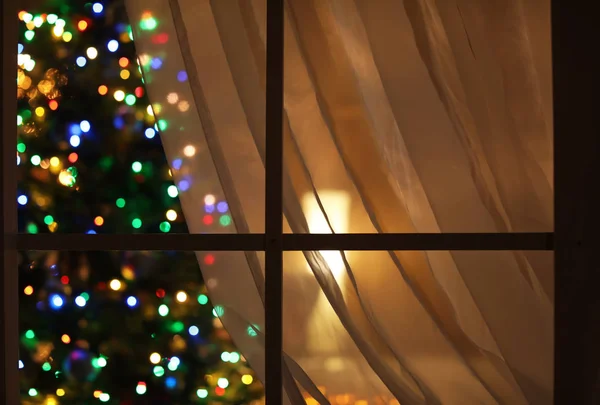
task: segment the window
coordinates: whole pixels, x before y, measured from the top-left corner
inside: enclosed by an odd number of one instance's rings
[[[596,228],[600,221],[600,217],[596,211],[598,197],[589,192],[591,179],[600,171],[600,164],[595,154],[598,148],[594,107],[599,90],[598,63],[588,56],[593,48],[594,12],[581,13],[553,1],[553,30],[555,160],[555,230],[551,233],[459,234],[283,234],[282,172],[283,140],[283,0],[268,0],[268,28],[266,104],[266,200],[264,234],[114,235],[16,235],[16,179],[12,175],[15,145],[14,64],[16,52],[15,21],[16,5],[6,1],[2,6],[2,76],[3,80],[2,117],[2,180],[3,267],[2,348],[3,367],[1,372],[3,403],[17,404],[17,307],[16,250],[165,250],[264,251],[266,267],[266,375],[267,403],[282,404],[282,263],[284,251],[361,250],[377,251],[446,250],[554,250],[556,257],[555,404],[596,403],[598,392],[595,380],[600,352],[597,346],[599,305],[591,297],[600,278],[594,253],[598,240]]]

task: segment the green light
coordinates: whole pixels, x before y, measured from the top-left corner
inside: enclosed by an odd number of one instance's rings
[[[231,354],[230,352],[230,357],[229,362],[233,363],[237,363],[240,359],[241,358],[239,354],[236,352],[232,352]]]
[[[134,163],[133,161],[132,167],[131,165],[133,171],[136,173],[137,173],[141,172],[142,168],[142,164],[140,162],[136,161]]]
[[[79,295],[87,301],[90,299],[88,298],[90,298],[88,293],[84,292]]]
[[[174,198],[178,196],[178,190],[176,186],[174,185],[172,185],[168,187],[167,191],[168,195],[172,198]]]
[[[26,150],[26,145],[23,143],[18,143],[17,146],[17,151],[21,153],[24,153]]]
[[[163,367],[161,366],[155,366],[153,370],[154,375],[158,377],[162,377],[165,373],[165,371]]]
[[[207,398],[208,395],[208,391],[205,389],[198,389],[196,393],[198,397],[202,399]]]
[[[17,124],[18,126],[22,125],[23,121],[23,117],[20,115],[18,115],[17,118]]]
[[[161,304],[158,309],[158,312],[160,316],[167,316],[169,312],[169,308],[165,304]]]
[[[46,19],[49,24],[54,24],[56,22],[58,18],[56,14],[48,14],[48,15]]]
[[[167,129],[168,125],[166,120],[162,120],[162,119],[158,121],[158,126],[160,131],[163,131]]]
[[[26,31],[24,35],[27,40],[30,41],[34,38],[35,34],[35,32],[33,31]]]
[[[44,218],[44,223],[47,225],[51,225],[54,221],[53,217],[50,215],[46,215]]]
[[[33,223],[29,223],[27,226],[27,233],[33,234],[37,234],[38,233],[38,229],[37,225]]]
[[[161,223],[159,227],[161,231],[165,233],[169,232],[171,228],[171,224],[169,222],[165,221]]]
[[[101,395],[100,393],[99,400],[102,402],[108,402],[110,399],[110,395],[107,393],[102,393]]]
[[[34,388],[30,388],[28,392],[31,397],[37,396],[38,394],[37,390]]]
[[[140,25],[142,30],[152,30],[156,28],[157,26],[157,22],[154,18],[150,17],[142,20]]]
[[[219,221],[222,226],[226,226],[230,225],[232,221],[231,222],[231,217],[228,215],[225,215],[221,216]]]
[[[229,362],[231,354],[228,352],[222,352],[221,356],[221,360],[224,362]]]
[[[116,206],[119,208],[124,208],[126,204],[126,203],[125,199],[121,198],[118,198],[116,201]]]
[[[137,229],[141,228],[142,224],[142,220],[138,218],[136,218],[132,220],[132,227],[136,229]]]
[[[184,326],[183,322],[179,321],[172,323],[171,328],[170,328],[173,333],[179,333],[183,331],[184,330]]]
[[[31,158],[31,163],[36,166],[37,166],[41,163],[41,159],[39,155],[33,155]]]
[[[130,106],[133,106],[136,102],[137,98],[133,95],[130,94],[125,97],[125,103]]]
[[[167,368],[171,371],[176,371],[178,366],[178,363],[173,362],[169,362],[167,366]]]
[[[204,305],[206,305],[208,302],[208,297],[206,295],[202,294],[201,293],[198,297],[198,300],[199,304]]]
[[[51,366],[50,363],[46,362],[42,365],[42,369],[45,371],[49,371],[51,370]]]
[[[213,315],[216,317],[220,317],[224,315],[224,309],[223,307],[218,305],[219,306],[215,306],[213,310]]]

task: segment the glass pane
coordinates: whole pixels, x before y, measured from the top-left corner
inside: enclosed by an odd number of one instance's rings
[[[422,13],[421,6],[386,0],[333,1],[291,0],[287,3],[285,54],[285,121],[286,213],[291,232],[409,233],[466,232],[547,232],[553,230],[553,182],[550,32],[550,1],[543,1],[523,7],[518,1],[503,2],[501,7],[484,0],[469,3],[468,11],[441,3]]]
[[[223,259],[210,252],[187,253],[177,252],[53,252],[28,251],[19,253],[20,325],[20,390],[23,404],[70,404],[97,403],[162,404],[187,405],[197,403],[262,404],[263,390],[259,378],[250,365],[250,358],[260,366],[262,362],[250,351],[245,357],[224,328],[237,332],[235,319],[231,321],[227,310],[221,303],[221,286],[211,278],[211,266],[219,267],[220,262],[237,258],[235,252]]]
[[[257,62],[253,69],[257,88],[250,104],[236,89],[241,67],[247,60],[229,66],[228,58],[239,31],[236,25],[221,19],[223,10],[210,11],[209,2],[181,1],[175,25],[168,1],[109,0],[95,3],[59,3],[34,0],[19,15],[18,120],[19,232],[132,233],[189,232],[242,233],[263,231],[264,169],[253,137],[264,140],[264,91],[258,79],[264,75]],[[180,44],[178,38],[184,33],[194,40]]]
[[[434,252],[339,252],[325,251],[320,252],[289,252],[285,254],[284,298],[284,350],[306,374],[299,383],[308,402],[314,404],[321,394],[334,404],[397,403],[435,403],[448,404],[471,403],[553,403],[553,291],[544,282],[553,274],[553,252],[438,251]]]

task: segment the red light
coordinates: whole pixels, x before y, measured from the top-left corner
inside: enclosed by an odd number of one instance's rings
[[[159,298],[164,298],[166,294],[164,289],[158,289],[156,292],[156,296]]]
[[[162,33],[160,34],[154,35],[152,38],[152,42],[155,44],[164,44],[168,42],[168,34],[164,33]]]
[[[215,390],[216,395],[221,396],[225,394],[225,389],[224,389],[220,387],[216,387]]]
[[[58,108],[58,102],[55,100],[51,100],[49,103],[49,108],[54,111]]]
[[[214,264],[215,260],[215,257],[213,255],[209,254],[210,255],[206,255],[204,259],[205,264],[210,265]]]
[[[139,98],[140,98],[144,95],[144,91],[142,87],[140,86],[135,89],[135,96]]]
[[[74,163],[78,160],[78,156],[77,153],[73,152],[74,153],[69,154],[68,159],[70,163]]]
[[[205,215],[203,218],[203,223],[206,225],[211,225],[213,222],[213,217],[210,215]]]
[[[63,276],[62,276],[60,280],[61,280],[61,283],[66,285],[67,284],[69,283],[69,277],[65,275]]]

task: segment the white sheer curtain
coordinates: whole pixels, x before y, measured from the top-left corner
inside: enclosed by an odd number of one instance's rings
[[[287,0],[285,54],[285,226],[287,232],[519,232],[552,230],[552,127],[549,0]],[[551,254],[538,252],[296,252],[285,254],[284,349],[287,355],[284,382],[286,401],[319,403],[482,404],[552,404],[553,267]],[[265,0],[126,0],[146,84],[191,232],[263,232],[264,204]],[[201,253],[197,254],[213,301],[226,328],[259,376],[264,376],[262,255],[258,253]]]

